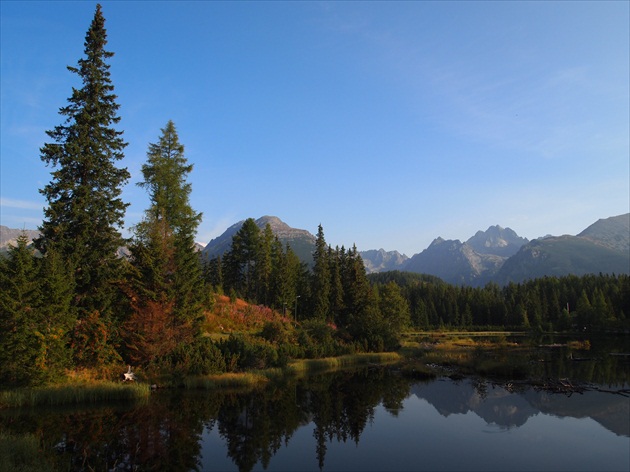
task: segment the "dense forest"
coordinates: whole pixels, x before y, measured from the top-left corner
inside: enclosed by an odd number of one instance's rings
[[[194,166],[188,163],[174,123],[168,120],[155,143],[149,143],[140,183],[149,196],[149,206],[127,241],[121,235],[127,203],[121,200],[122,189],[131,177],[127,169],[116,164],[124,158],[124,133],[114,127],[120,120],[109,69],[105,22],[99,4],[85,39],[85,56],[68,70],[79,77],[83,86],[73,89],[67,105],[59,110],[64,122],[47,133],[51,141],[41,148],[41,161],[52,168],[50,182],[40,190],[47,202],[39,237],[31,247],[25,234],[0,262],[0,384],[5,385],[31,385],[61,379],[69,369],[96,369],[127,364],[183,374],[204,374],[284,365],[289,359],[397,349],[401,333],[408,329],[497,327],[540,330],[629,330],[630,282],[628,276],[605,275],[543,279],[501,288],[493,284],[481,289],[451,286],[433,278],[393,272],[368,277],[357,249],[333,248],[327,244],[321,224],[318,229],[312,267],[304,264],[273,235],[270,226],[261,231],[249,218],[234,237],[230,250],[220,259],[202,260],[193,242],[202,215],[190,206],[191,185],[186,181]],[[218,294],[272,308],[277,315],[256,331],[212,337],[205,322]],[[120,248],[128,248],[128,254],[121,255]]]

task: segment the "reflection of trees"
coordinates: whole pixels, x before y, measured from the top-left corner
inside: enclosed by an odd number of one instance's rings
[[[310,401],[307,407],[311,414],[315,427],[313,435],[316,441],[316,451],[319,467],[323,468],[328,441],[336,440],[346,442],[349,438],[358,444],[361,435],[367,423],[373,419],[375,407],[382,402],[389,411],[395,414],[402,408],[402,401],[409,395],[409,382],[401,377],[392,375],[386,370],[382,370],[351,374],[343,374],[323,377],[317,383],[309,385],[311,393]]]
[[[259,461],[263,467],[267,468],[273,455],[285,444],[289,442],[295,431],[300,427],[312,421],[314,425],[315,448],[320,468],[323,468],[328,441],[336,440],[346,442],[349,438],[357,443],[366,425],[373,417],[375,407],[387,398],[387,406],[393,413],[399,410],[409,391],[408,381],[381,370],[373,372],[327,374],[295,384],[289,384],[246,395],[233,396],[225,399],[218,417],[219,432],[227,443],[228,454],[241,471],[250,471]]]
[[[237,465],[241,471],[250,471],[259,460],[266,469],[271,459],[284,443],[288,443],[294,431],[302,424],[306,422],[306,413],[298,407],[297,391],[293,386],[285,385],[268,388],[264,391],[258,391],[247,394],[226,397],[218,416],[218,426],[220,434],[226,441],[228,454]]]
[[[246,394],[215,392],[158,392],[147,401],[132,408],[76,408],[24,411],[0,417],[0,430],[16,436],[35,433],[54,470],[93,470],[98,471],[121,470],[162,470],[183,471],[200,470],[201,437],[205,428],[216,428],[226,443],[227,454],[241,471],[250,471],[259,462],[266,469],[277,451],[289,442],[297,429],[310,423],[314,423],[315,452],[322,469],[328,442],[353,440],[357,444],[366,426],[374,417],[375,408],[381,402],[390,413],[396,416],[409,392],[409,381],[382,369],[366,370],[351,373],[347,372],[321,375],[309,380],[292,381]]]
[[[373,420],[377,406],[381,404],[391,415],[397,415],[411,389],[410,381],[385,369],[367,369],[354,372],[342,372],[289,381],[250,393],[202,392],[157,392],[148,401],[132,407],[72,408],[38,409],[0,412],[0,432],[18,437],[34,434],[51,462],[51,470],[200,470],[201,437],[205,429],[215,428],[226,443],[227,454],[241,471],[250,471],[259,463],[267,469],[277,451],[290,442],[299,428],[312,423],[315,457],[323,470],[328,446],[332,441],[358,443],[368,423]],[[531,414],[520,395],[526,395],[530,405],[535,405],[538,397],[522,393],[517,397],[501,389],[489,391],[487,382],[453,384],[449,396],[442,390],[450,385],[447,381],[413,385],[413,391],[417,396],[429,399],[441,413],[473,410],[487,421],[509,426],[523,424],[523,416]],[[622,356],[602,356],[593,350],[590,355],[598,361],[575,362],[561,351],[555,350],[542,362],[532,362],[532,367],[540,378],[576,377],[595,383],[615,383],[628,378],[628,367]],[[627,434],[627,422],[615,423],[613,417],[627,411],[627,404],[602,404],[598,396],[597,402],[588,406],[587,414],[618,434]],[[582,417],[584,413],[578,413],[554,403],[549,414]]]
[[[93,409],[77,409],[44,413],[40,410],[22,413],[15,417],[2,419],[2,430],[18,435],[34,431],[39,438],[43,449],[50,452],[49,459],[53,465],[52,470],[91,470],[98,471],[121,470],[165,470],[180,471],[199,470],[200,437],[204,427],[203,418],[216,417],[217,406],[209,397],[201,401],[189,395],[156,395],[148,402],[131,409],[119,409],[112,407]]]

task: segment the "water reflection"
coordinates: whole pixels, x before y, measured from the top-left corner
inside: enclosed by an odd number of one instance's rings
[[[511,391],[485,380],[464,379],[457,381],[446,378],[422,384],[404,377],[394,369],[374,368],[350,372],[320,375],[309,379],[295,380],[250,393],[204,392],[158,392],[146,403],[130,408],[105,407],[88,409],[46,410],[42,409],[1,413],[0,432],[15,438],[34,433],[41,445],[40,453],[53,470],[307,470],[367,470],[538,469],[587,467],[604,470],[627,470],[630,465],[630,399],[623,395],[592,391],[566,396],[526,387]],[[500,441],[502,450],[496,449],[497,437],[487,432],[513,432]],[[579,451],[574,451],[582,433],[589,438]],[[575,457],[577,461],[556,462],[555,456]],[[520,462],[506,460],[512,453]],[[537,447],[537,455],[524,454]]]

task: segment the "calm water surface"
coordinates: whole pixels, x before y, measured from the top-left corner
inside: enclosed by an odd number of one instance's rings
[[[402,376],[395,368],[372,368],[357,371],[317,375],[308,379],[294,380],[250,393],[209,392],[157,392],[145,403],[130,408],[42,409],[1,412],[0,432],[17,437],[35,434],[51,466],[59,470],[124,470],[293,471],[513,470],[630,471],[630,397],[619,394],[592,390],[570,394],[554,393],[520,384],[509,385],[478,378],[453,379],[446,377],[423,383]],[[591,367],[578,363],[592,378],[604,369],[609,372],[607,384],[589,384],[607,390],[628,389],[628,363],[622,356]]]

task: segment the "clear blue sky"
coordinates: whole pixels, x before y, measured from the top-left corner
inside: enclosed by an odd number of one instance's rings
[[[630,212],[629,1],[604,2],[235,2],[103,1],[112,77],[120,106],[120,126],[129,145],[123,163],[133,175],[122,196],[130,205],[125,224],[137,223],[148,203],[145,191],[136,186],[149,143],[156,142],[167,120],[173,119],[192,165],[192,206],[204,214],[197,240],[206,243],[233,223],[248,217],[276,215],[290,225],[316,233],[321,222],[328,244],[400,251],[410,256],[423,250],[437,237],[464,240],[496,223],[530,239],[549,234],[576,234],[598,219]],[[83,56],[83,41],[95,10],[95,2],[1,1],[1,225],[34,230],[41,221],[45,201],[38,192],[50,179],[50,170],[40,160],[39,148],[49,140],[44,132],[63,122],[57,110],[65,105],[78,78],[66,70]]]

